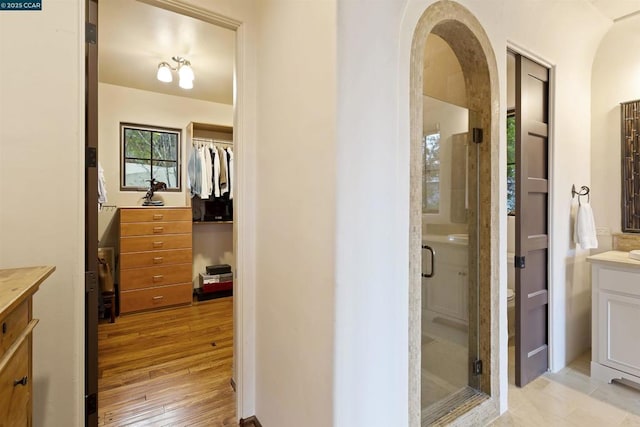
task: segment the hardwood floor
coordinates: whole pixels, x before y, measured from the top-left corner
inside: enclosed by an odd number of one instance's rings
[[[232,296],[208,301],[196,303],[192,306],[162,311],[120,316],[115,323],[100,323],[99,328],[99,426],[237,426],[235,411],[235,393],[231,386],[233,351]]]

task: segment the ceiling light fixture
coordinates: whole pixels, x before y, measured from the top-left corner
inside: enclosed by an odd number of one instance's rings
[[[179,79],[179,86],[184,89],[193,89],[194,72],[189,61],[179,56],[175,56],[171,59],[176,62],[177,66],[173,67],[167,62],[161,62],[158,66],[157,75],[157,79],[162,82],[169,83],[173,81],[172,71],[177,71]]]

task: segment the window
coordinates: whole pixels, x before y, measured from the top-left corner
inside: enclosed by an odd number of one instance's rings
[[[121,123],[121,190],[141,191],[149,189],[149,183],[152,178],[165,183],[168,191],[181,191],[179,154],[181,130]]]
[[[439,213],[440,189],[440,133],[436,132],[424,136],[423,152],[424,156],[423,175],[423,213]]]
[[[515,113],[512,111],[508,113],[507,120],[507,211],[509,215],[515,215],[516,201],[515,197],[516,193],[516,178],[515,171],[516,165],[515,150],[516,146],[515,123]]]

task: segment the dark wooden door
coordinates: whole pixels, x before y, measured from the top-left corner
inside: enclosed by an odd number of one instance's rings
[[[97,25],[98,7],[97,0],[85,0],[86,14],[85,86],[85,151],[86,155],[85,176],[85,304],[85,426],[98,426],[97,403],[98,379],[98,291],[97,276],[98,216],[97,152],[98,142],[98,76]]]
[[[516,286],[516,310],[515,377],[516,385],[522,387],[543,373],[548,370],[548,305],[549,301],[548,282],[548,128],[548,107],[549,69],[524,57],[516,54],[516,249],[515,266]]]

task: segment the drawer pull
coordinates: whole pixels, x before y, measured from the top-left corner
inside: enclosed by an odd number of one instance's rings
[[[155,282],[162,281],[163,279],[163,275],[156,275],[154,276],[153,277],[153,282]]]
[[[14,380],[13,385],[14,387],[18,385],[21,385],[26,386],[28,382],[28,378],[29,377],[25,376],[18,380]]]
[[[165,242],[159,241],[155,242],[153,242],[153,248],[162,248],[164,243]]]
[[[164,228],[162,227],[154,227],[153,229],[153,233],[157,234],[162,233],[163,233]]]
[[[2,333],[5,334],[6,334],[7,330],[7,323],[5,322],[3,322],[2,327]]]
[[[156,264],[162,264],[163,262],[163,257],[154,257],[153,259],[153,263]]]
[[[164,298],[161,294],[161,296],[155,296],[151,298],[155,301],[160,301]]]
[[[159,220],[163,219],[163,215],[161,214],[154,214],[153,216],[153,220]]]

